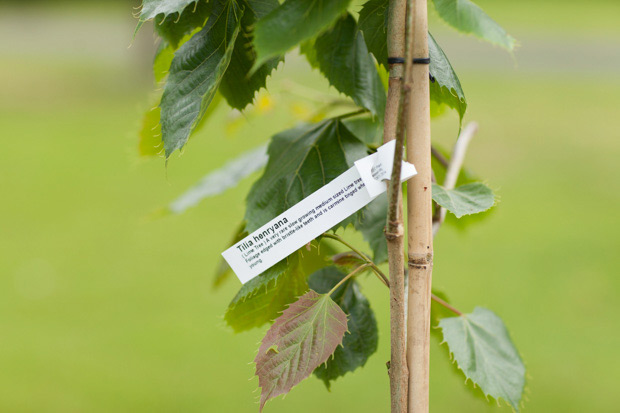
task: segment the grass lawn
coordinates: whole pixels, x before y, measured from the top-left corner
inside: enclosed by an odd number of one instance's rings
[[[161,159],[141,160],[136,153],[136,134],[150,88],[147,53],[151,35],[145,30],[128,51],[132,27],[122,7],[61,18],[61,13],[30,15],[13,8],[0,22],[22,21],[26,35],[11,43],[8,25],[0,25],[0,77],[4,82],[0,96],[0,191],[0,411],[65,412],[153,411],[252,412],[258,408],[252,361],[264,328],[236,336],[225,325],[221,315],[240,284],[232,278],[218,291],[211,290],[211,276],[232,230],[244,213],[244,198],[252,180],[179,216],[149,219],[150,214],[230,157],[263,142],[281,127],[278,110],[268,119],[247,118],[233,135],[226,132],[227,111],[220,111],[180,157],[174,154],[167,171]],[[480,122],[480,132],[471,146],[467,162],[500,195],[500,203],[486,221],[463,231],[446,226],[436,239],[434,282],[464,312],[482,304],[504,318],[528,368],[527,409],[534,412],[617,411],[616,386],[620,379],[620,334],[616,328],[620,302],[618,215],[620,135],[617,126],[620,71],[600,73],[566,69],[550,61],[547,69],[519,59],[519,68],[478,69],[462,55],[454,62],[470,104],[466,119]],[[362,283],[380,322],[380,349],[362,370],[335,382],[330,393],[313,377],[287,395],[268,404],[268,412],[386,412],[389,389],[385,364],[389,356],[388,298],[385,289],[372,278]],[[480,412],[497,407],[471,395],[448,361],[445,347],[432,346],[431,401],[434,412]],[[534,31],[543,44],[553,44],[563,33],[613,42],[614,23],[609,18],[618,7],[612,2],[596,2],[602,21],[574,33],[566,21],[579,18],[580,9],[572,2],[549,29],[538,23]],[[528,34],[527,13],[505,3],[495,13],[517,37]],[[457,131],[456,117],[450,114],[433,124],[434,139],[448,148]],[[289,75],[318,84],[318,76],[293,59],[272,81]],[[441,29],[446,51],[465,43]],[[98,28],[115,27],[108,40]],[[501,50],[487,50],[500,60],[506,58]],[[489,12],[495,3],[483,1]],[[91,37],[97,48],[88,48]]]

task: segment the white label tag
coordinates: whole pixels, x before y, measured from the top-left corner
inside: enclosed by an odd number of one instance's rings
[[[390,179],[394,154],[395,140],[379,147],[377,152],[355,162],[354,166],[339,176],[222,253],[223,256],[243,284],[260,274],[365,206],[379,195],[387,190],[387,185],[381,180]],[[415,166],[403,161],[401,182],[410,178],[416,174]]]
[[[354,162],[370,196],[374,198],[387,190],[387,184],[384,182],[391,179],[396,140],[392,140],[378,148],[377,152]],[[417,173],[414,165],[403,161],[401,171],[401,181],[408,179]]]

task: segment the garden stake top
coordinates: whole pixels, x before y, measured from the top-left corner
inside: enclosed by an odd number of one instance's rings
[[[525,385],[525,366],[502,320],[490,310],[478,307],[465,314],[449,303],[443,292],[432,290],[433,238],[450,212],[455,218],[467,220],[471,214],[484,214],[496,203],[492,189],[462,170],[467,147],[478,127],[474,124],[461,128],[468,102],[449,59],[427,29],[427,0],[369,0],[361,4],[344,0],[143,0],[136,31],[150,19],[160,40],[154,63],[154,74],[159,92],[156,107],[145,114],[138,147],[143,156],[162,156],[167,160],[207,124],[216,109],[226,106],[249,116],[265,116],[263,100],[282,101],[285,107],[295,108],[295,99],[318,104],[315,113],[303,117],[297,125],[272,136],[267,147],[255,148],[210,174],[169,206],[169,212],[178,213],[231,187],[256,171],[263,170],[247,195],[245,217],[240,217],[229,246],[239,255],[241,264],[254,268],[226,310],[224,320],[236,333],[270,324],[254,359],[261,392],[259,410],[263,410],[267,401],[290,390],[313,373],[329,388],[334,380],[365,365],[378,346],[377,320],[360,286],[377,281],[389,288],[391,359],[388,364],[392,413],[429,412],[429,357],[431,333],[436,334],[464,376],[485,394],[519,412]],[[432,0],[432,6],[442,21],[458,31],[512,51],[516,41],[471,0]],[[285,56],[298,49],[302,56],[289,55],[290,60],[305,59],[310,67],[320,72],[341,96],[327,95],[285,79],[280,89],[270,84],[272,95],[264,95],[268,77],[285,65]],[[451,110],[458,113],[457,136],[451,156],[431,142],[431,117]],[[215,288],[234,274],[226,261],[220,262],[214,284]],[[407,222],[403,221],[402,179],[407,179]],[[366,243],[362,248],[350,238],[352,230],[360,232]],[[273,262],[261,262],[276,251],[283,255]],[[302,241],[292,239],[310,227]],[[407,255],[404,248],[404,227],[407,231]]]

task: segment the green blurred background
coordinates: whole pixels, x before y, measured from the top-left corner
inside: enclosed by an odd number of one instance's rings
[[[221,316],[240,283],[232,278],[218,291],[211,290],[212,275],[231,232],[244,213],[244,197],[253,179],[178,216],[151,219],[152,213],[172,200],[206,173],[224,164],[226,159],[266,141],[272,134],[295,121],[278,106],[278,94],[269,95],[276,109],[263,115],[232,119],[226,110],[219,110],[202,133],[191,141],[182,156],[174,155],[166,168],[162,159],[141,159],[137,152],[137,133],[153,87],[150,66],[156,40],[146,26],[132,43],[132,3],[127,1],[87,2],[0,2],[0,388],[0,412],[130,412],[143,411],[252,412],[258,409],[252,361],[264,328],[236,336],[225,325]],[[486,221],[464,231],[445,226],[436,239],[434,286],[446,292],[456,306],[469,313],[477,304],[493,309],[504,319],[528,367],[527,412],[620,412],[617,393],[620,371],[618,212],[620,80],[620,1],[503,1],[479,0],[480,5],[522,43],[515,56],[453,32],[433,18],[432,29],[459,74],[470,105],[466,120],[478,120],[481,129],[470,148],[467,165],[496,189],[502,201]],[[380,348],[363,369],[335,382],[329,394],[317,379],[309,378],[288,395],[267,404],[268,412],[388,412],[388,380],[385,365],[389,355],[388,297],[385,290],[370,278],[363,285],[380,320]],[[432,346],[431,399],[433,412],[480,412],[498,409],[465,389],[463,377],[454,373],[442,346]],[[294,56],[270,81],[274,91],[286,76],[328,93],[327,85]],[[434,123],[434,138],[448,147],[456,136],[457,116],[448,114]]]

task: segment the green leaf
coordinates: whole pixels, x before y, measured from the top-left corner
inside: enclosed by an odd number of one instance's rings
[[[520,405],[525,383],[525,366],[515,347],[503,322],[496,314],[487,309],[476,307],[473,313],[458,317],[444,318],[439,323],[444,339],[458,366],[468,378],[481,388],[485,395],[498,399],[502,398],[518,412]]]
[[[275,322],[264,337],[255,359],[256,371],[261,389],[260,411],[267,401],[279,395],[288,393],[293,387],[307,377],[319,366],[326,361],[342,341],[347,328],[347,317],[340,307],[326,294],[322,295],[311,290],[290,305]]]
[[[134,34],[137,33],[145,21],[151,20],[161,14],[164,18],[170,15],[177,15],[190,5],[196,6],[197,0],[143,0],[140,11],[138,24],[135,30]]]
[[[300,43],[316,36],[329,27],[339,16],[345,12],[351,0],[287,0],[258,22],[256,26],[254,43],[257,54],[257,66],[274,57],[280,56]]]
[[[189,4],[194,4],[199,0],[143,0],[139,17],[140,21],[146,21],[155,18],[157,15],[162,14],[166,16],[173,14],[182,12]]]
[[[252,43],[252,30],[258,20],[280,5],[277,0],[242,0],[245,9],[241,24],[240,32],[236,41],[230,63],[220,85],[220,91],[231,107],[242,110],[253,101],[256,92],[266,86],[266,79],[282,60],[279,56],[268,60],[250,73],[256,61],[256,55]]]
[[[320,269],[332,264],[332,257],[339,252],[327,239],[322,239],[313,241],[302,248],[299,251],[301,267],[306,275],[310,275]]]
[[[368,109],[374,115],[382,119],[384,114],[385,108],[386,93],[378,73],[373,59],[368,52],[362,33],[358,29],[355,19],[348,13],[337,21],[333,27],[322,34],[315,40],[314,45],[315,52],[311,56],[311,62],[315,60],[320,70],[334,87],[340,92],[352,98],[358,106]]]
[[[300,46],[300,53],[304,55],[311,66],[311,67],[315,69],[319,69],[319,65],[317,53],[315,46],[315,42],[313,38],[309,40],[304,42]]]
[[[259,327],[274,320],[287,306],[308,290],[305,272],[301,271],[298,253],[295,253],[281,261],[253,279],[244,284],[229,305],[224,317],[227,324],[237,332],[245,331],[255,327]]]
[[[164,80],[168,74],[174,56],[174,52],[183,44],[189,40],[205,23],[205,21],[212,10],[213,2],[201,2],[188,6],[180,17],[175,14],[167,16],[162,22],[163,14],[158,17],[155,26],[155,30],[162,38],[156,52],[153,64],[153,71],[156,83],[157,85]]]
[[[343,253],[334,254],[331,258],[332,262],[335,266],[348,272],[352,271],[358,267],[367,263],[367,261],[354,252],[341,252]]]
[[[228,66],[240,26],[241,11],[234,0],[217,0],[205,27],[182,46],[176,53],[171,66],[161,103],[161,123],[166,159],[174,151],[183,147],[187,141],[191,132],[195,129],[207,110],[216,93],[221,80]]]
[[[146,111],[144,115],[139,133],[138,153],[142,156],[157,156],[163,154],[163,146],[160,122],[160,106],[156,106]]]
[[[453,226],[462,231],[466,230],[470,226],[486,219],[494,213],[495,208],[492,208],[476,214],[464,216],[457,218],[452,214],[446,216],[445,224]],[[475,175],[472,171],[465,167],[460,170],[456,183],[457,187],[467,184],[478,182],[482,179]],[[433,172],[436,178],[436,181],[442,183],[445,178],[446,166],[439,161],[433,156],[431,161]],[[441,155],[446,163],[449,162],[450,157],[448,152],[438,145],[434,144],[433,146]]]
[[[460,122],[462,120],[467,107],[467,103],[460,82],[447,57],[443,51],[436,42],[430,32],[428,37],[429,49],[429,54],[431,61],[429,68],[430,74],[434,80],[430,84],[430,96],[432,100],[439,104],[445,104],[454,109],[459,113]]]
[[[165,79],[169,72],[170,67],[174,58],[174,50],[172,46],[165,41],[161,41],[156,52],[153,64],[153,72],[156,84],[160,83]]]
[[[202,27],[210,14],[213,6],[213,1],[197,1],[187,6],[180,13],[174,13],[166,15],[162,13],[156,16],[154,23],[155,32],[170,45],[176,50],[184,37],[196,29]]]
[[[248,195],[245,219],[248,223],[247,230],[252,232],[326,184],[353,166],[354,161],[367,155],[366,147],[339,119],[335,118],[316,124],[305,125],[286,131],[274,136],[268,149],[269,161],[263,175],[253,186]],[[362,209],[357,214],[342,222],[334,228],[343,227],[351,223],[360,231],[373,250],[375,262],[381,263],[387,261],[387,246],[383,230],[387,214],[387,201],[385,196],[381,196]]]
[[[330,382],[343,375],[365,365],[369,357],[376,352],[378,343],[378,331],[375,316],[366,297],[362,294],[356,281],[351,278],[344,283],[332,294],[332,298],[348,316],[348,334],[345,334],[342,345],[335,350],[332,358],[315,370],[314,374],[325,383],[329,390]],[[347,275],[334,266],[324,268],[312,274],[308,280],[310,288],[319,293],[327,293],[340,281]]]
[[[478,6],[469,0],[433,0],[436,9],[440,17],[446,22],[461,32],[474,35],[486,41],[512,51],[516,44],[516,40],[511,36],[498,24],[492,19]]]
[[[335,252],[332,246],[324,242],[320,246],[315,242],[311,242],[308,247],[301,248],[287,258],[269,269],[257,277],[244,284],[230,304],[225,315],[226,322],[237,332],[261,326],[274,320],[286,306],[308,290],[307,279],[308,275],[328,265],[330,258]]]
[[[381,122],[379,122],[377,118],[373,118],[367,114],[364,116],[357,116],[343,120],[344,125],[358,138],[367,144],[372,145],[379,145],[382,143],[383,133],[383,126]]]
[[[354,161],[367,155],[366,146],[345,127],[338,118],[323,121],[317,124],[304,125],[279,133],[273,137],[268,149],[269,160],[263,175],[253,186],[248,194],[246,214],[247,230],[251,233],[270,220],[285,211],[353,166]]]
[[[454,214],[458,219],[464,215],[475,214],[487,210],[493,206],[495,201],[494,195],[491,189],[482,183],[474,183],[463,185],[451,190],[447,190],[437,184],[433,184],[432,193],[432,197],[435,202]]]
[[[147,111],[143,117],[142,124],[139,133],[139,140],[138,151],[141,156],[149,157],[154,156],[162,156],[164,153],[164,146],[162,138],[161,125],[160,121],[161,110],[161,106],[156,106]],[[222,99],[220,94],[216,94],[210,105],[194,131],[197,132],[201,129],[217,108]]]
[[[360,12],[358,24],[360,29],[363,33],[368,49],[375,57],[378,63],[386,67],[388,55],[387,48],[387,28],[389,0],[370,0],[364,4]]]
[[[266,153],[266,144],[258,148],[245,152],[236,158],[229,161],[220,168],[207,174],[196,184],[168,205],[169,211],[175,214],[180,214],[184,212],[189,208],[194,207],[204,199],[218,195],[228,189],[236,186],[242,179],[264,167],[268,159]]]

